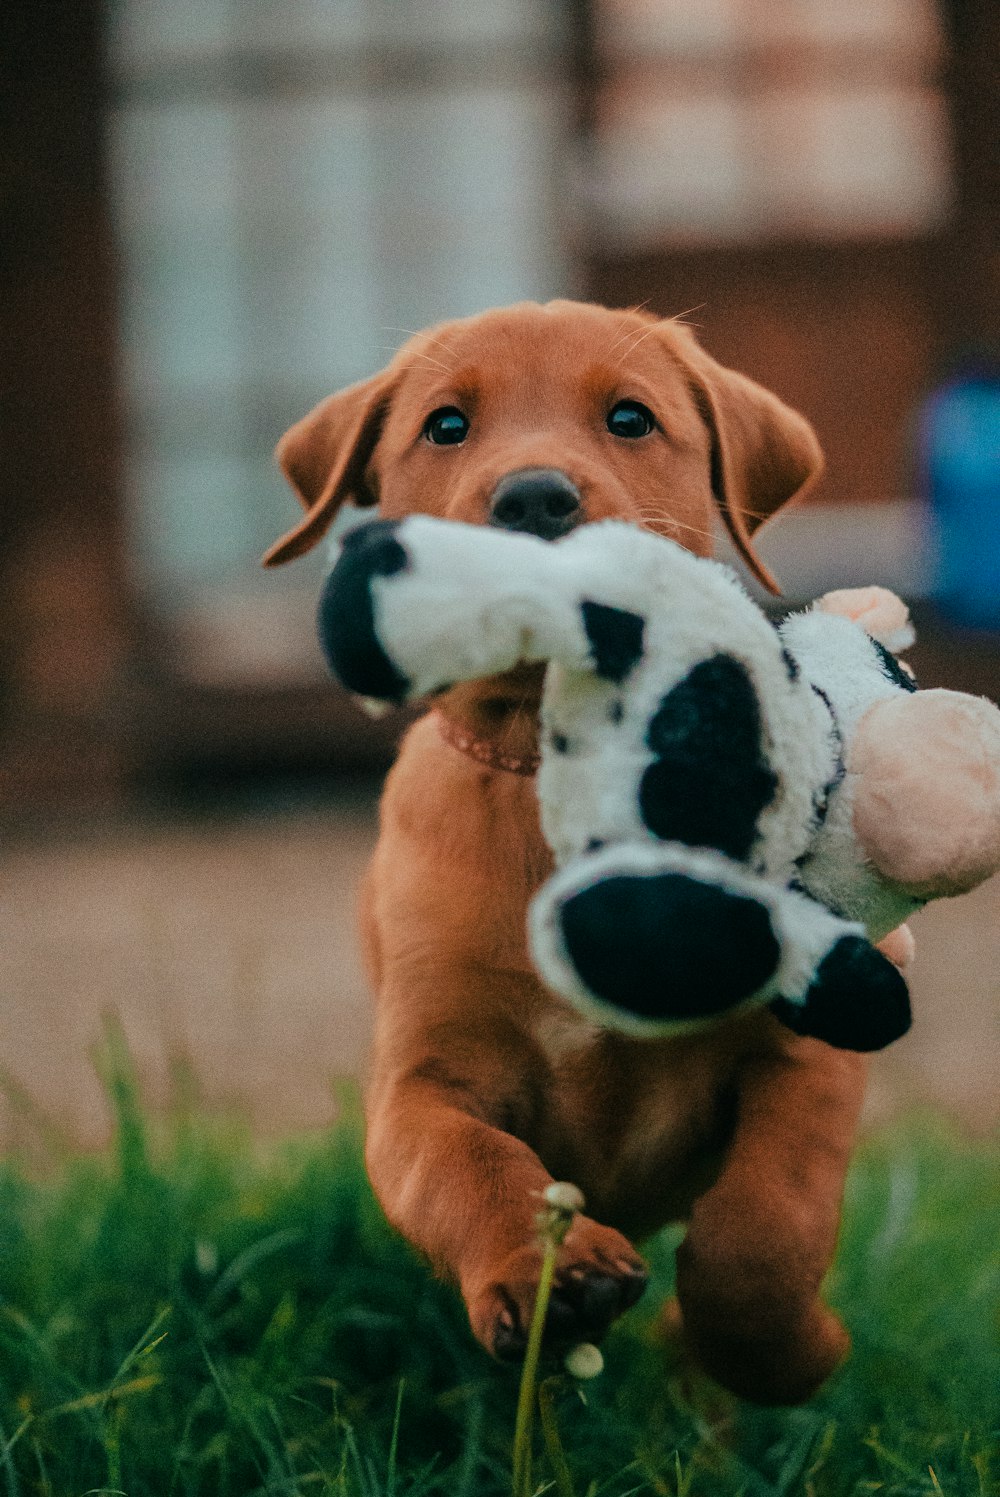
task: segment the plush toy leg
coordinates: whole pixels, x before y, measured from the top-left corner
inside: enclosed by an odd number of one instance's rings
[[[540,891],[529,910],[533,955],[543,980],[584,1012],[609,1025],[640,1036],[662,1035],[696,1028],[739,1007],[786,995],[802,1000],[824,957],[845,937],[862,938],[861,928],[839,919],[802,894],[765,881],[721,854],[667,843],[608,848],[565,865]]]
[[[407,555],[396,537],[397,525],[378,520],[358,527],[345,537],[338,564],[327,577],[320,596],[317,623],[319,640],[330,670],[345,687],[364,696],[395,702],[406,701],[411,684],[397,665],[377,626],[373,585],[378,578],[389,578],[406,569]]]
[[[587,665],[591,649],[577,597],[578,583],[571,566],[563,565],[561,547],[533,536],[445,522],[426,516],[412,516],[400,521],[374,521],[354,529],[345,537],[340,557],[323,585],[317,618],[320,642],[332,673],[352,692],[396,702],[411,700],[459,682],[497,674],[523,661],[560,660],[581,669]]]
[[[912,1020],[907,984],[892,962],[862,937],[845,934],[823,958],[802,1003],[793,1003],[780,996],[770,1006],[777,1017],[797,1034],[813,1036],[839,1048],[860,1052],[872,1052],[883,1048],[906,1033]]]
[[[580,892],[565,903],[559,916],[567,955],[589,991],[610,1008],[619,1026],[667,1023],[677,1027],[707,1021],[745,1002],[768,983],[778,963],[780,948],[766,907],[755,900],[677,872],[666,872],[646,878],[613,877]]]

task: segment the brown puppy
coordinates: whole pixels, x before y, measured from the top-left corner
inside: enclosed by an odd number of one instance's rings
[[[365,949],[378,998],[374,1065],[368,1093],[367,1167],[389,1219],[462,1289],[474,1331],[488,1350],[509,1355],[522,1347],[540,1266],[534,1223],[541,1192],[554,1177],[579,1183],[591,1214],[576,1219],[563,1247],[548,1333],[555,1343],[597,1339],[642,1290],[645,1270],[631,1243],[671,1220],[690,1221],[677,1266],[684,1334],[706,1368],[735,1392],[766,1403],[806,1399],[845,1355],[849,1338],[818,1294],[835,1245],[844,1177],[864,1084],[863,1059],[793,1035],[765,1010],[674,1041],[640,1042],[595,1029],[539,985],[526,950],[525,907],[551,865],[539,828],[533,779],[540,673],[523,668],[508,676],[451,690],[410,730],[385,788],[379,840],[362,899]],[[673,321],[567,302],[511,307],[433,329],[408,341],[383,373],[324,402],[283,438],[278,458],[308,513],[268,555],[270,564],[300,554],[319,538],[346,497],[395,518],[416,511],[555,536],[582,522],[611,516],[639,522],[708,555],[717,509],[753,570],[767,579],[750,546],[755,527],[816,478],[822,458],[809,425],[759,386],[719,366]]]

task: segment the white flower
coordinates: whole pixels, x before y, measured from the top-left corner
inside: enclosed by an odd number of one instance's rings
[[[588,1380],[597,1376],[603,1371],[604,1365],[603,1355],[597,1346],[590,1343],[581,1343],[568,1352],[564,1361],[565,1370],[578,1380]]]
[[[584,1203],[584,1196],[577,1186],[568,1182],[552,1182],[545,1190],[543,1194],[545,1200],[548,1205],[562,1212],[574,1213],[583,1209]]]

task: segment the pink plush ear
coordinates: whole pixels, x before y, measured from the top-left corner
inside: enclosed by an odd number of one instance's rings
[[[913,644],[915,638],[907,606],[896,594],[881,586],[872,586],[864,588],[835,590],[824,595],[814,604],[817,610],[846,617],[860,624],[866,632],[896,654]]]
[[[988,700],[937,688],[880,700],[862,717],[848,754],[848,771],[857,777],[853,827],[863,852],[879,872],[917,897],[936,897],[968,892],[1000,869],[1000,710]]]

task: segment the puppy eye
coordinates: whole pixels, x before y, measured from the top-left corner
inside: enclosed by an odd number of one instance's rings
[[[647,435],[655,428],[655,418],[646,406],[636,401],[624,400],[617,403],[608,414],[606,421],[607,428],[613,435],[628,439],[637,439]]]
[[[455,445],[464,441],[468,433],[470,425],[468,418],[456,407],[444,407],[436,410],[427,418],[423,430],[424,436],[431,442],[437,445]]]

